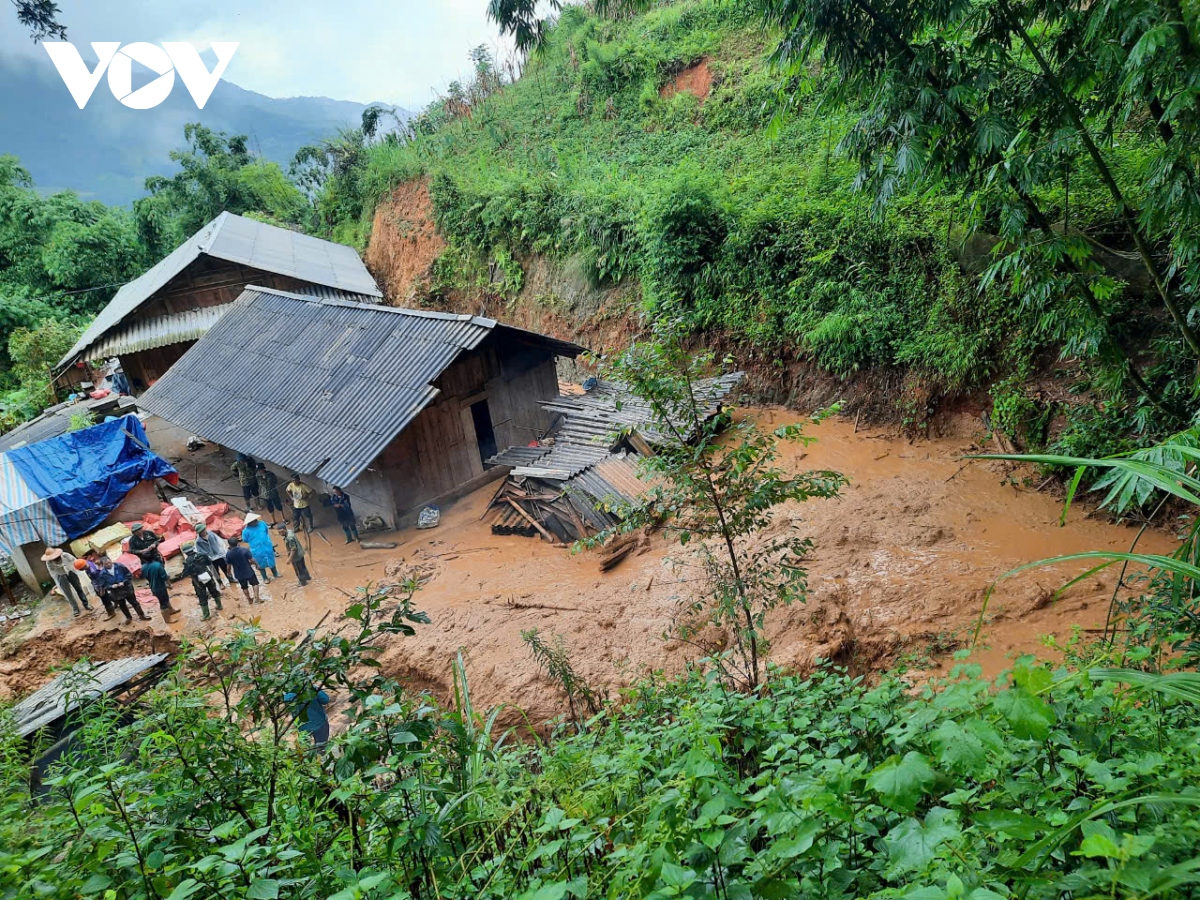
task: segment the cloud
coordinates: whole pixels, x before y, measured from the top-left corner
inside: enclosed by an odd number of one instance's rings
[[[363,102],[382,101],[412,108],[423,106],[455,79],[469,76],[468,50],[483,43],[504,57],[495,26],[486,19],[486,0],[289,0],[60,0],[70,39],[78,45],[97,40],[143,41],[186,40],[204,48],[213,40],[239,41],[240,47],[224,77],[247,89],[275,97],[313,95]],[[47,59],[11,21],[0,22],[0,52],[33,53]],[[13,15],[5,11],[0,3],[0,17]]]

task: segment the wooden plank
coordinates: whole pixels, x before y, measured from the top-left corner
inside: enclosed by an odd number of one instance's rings
[[[540,533],[544,537],[553,544],[558,545],[562,545],[545,528],[528,514],[515,500],[509,499],[508,501],[517,513]]]

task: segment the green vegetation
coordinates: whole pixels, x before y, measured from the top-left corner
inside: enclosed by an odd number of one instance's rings
[[[844,12],[822,0],[618,2],[562,8],[556,21],[537,19],[537,3],[495,0],[491,14],[532,53],[518,81],[436,103],[410,133],[363,149],[349,171],[326,180],[321,190],[340,210],[322,226],[343,240],[364,242],[375,205],[397,182],[428,177],[438,226],[453,244],[435,270],[432,293],[487,291],[509,296],[523,281],[509,272],[541,254],[587,276],[594,286],[634,283],[649,313],[679,305],[691,328],[756,360],[806,355],[837,376],[898,368],[935,397],[1029,375],[1061,358],[1083,397],[1058,409],[1074,442],[1101,421],[1119,430],[1095,435],[1110,446],[1160,437],[1190,420],[1193,375],[1200,352],[1192,327],[1190,179],[1194,178],[1195,117],[1185,77],[1169,68],[1178,48],[1189,62],[1195,45],[1169,3],[1087,4],[932,3],[913,10],[871,0]],[[1060,431],[1040,411],[1013,410],[1015,438],[1035,448]],[[481,275],[501,262],[507,274],[503,290]],[[953,77],[936,74],[939,52],[955,60]]]
[[[504,735],[471,708],[464,663],[456,663],[457,709],[444,709],[364,667],[381,632],[409,633],[421,617],[407,600],[387,611],[379,595],[367,595],[348,611],[340,636],[319,634],[293,645],[248,628],[223,642],[195,647],[190,661],[150,695],[133,722],[103,703],[93,708],[80,738],[45,781],[47,792],[35,804],[27,792],[25,750],[0,729],[0,896],[66,898],[452,898],[825,897],[930,898],[1189,897],[1200,874],[1200,775],[1195,682],[1075,665],[1054,670],[1024,662],[1001,684],[990,685],[968,666],[947,682],[915,693],[904,681],[888,677],[874,687],[835,669],[772,678],[769,692],[741,694],[696,670],[678,679],[646,678],[585,724],[544,743],[525,731]],[[319,686],[336,692],[349,723],[322,756],[307,752],[301,709]]]
[[[621,524],[585,543],[596,547],[619,534],[650,526],[661,526],[683,547],[694,549],[697,558],[688,562],[703,572],[698,600],[676,622],[673,636],[701,647],[732,688],[754,690],[763,678],[769,647],[765,634],[765,617],[770,610],[806,598],[806,573],[802,565],[814,543],[794,533],[763,536],[781,503],[835,498],[847,479],[833,471],[786,472],[777,466],[779,441],[810,442],[799,424],[788,424],[765,433],[751,417],[735,418],[730,408],[717,415],[709,377],[714,369],[714,354],[685,347],[686,332],[678,321],[664,316],[655,323],[653,340],[637,343],[602,366],[603,376],[625,385],[650,411],[649,421],[637,430],[654,436],[654,453],[643,457],[639,465],[650,489],[624,512]],[[731,636],[728,649],[710,644],[712,633]]]
[[[135,203],[133,210],[85,201],[70,191],[44,196],[37,191],[27,171],[12,156],[0,156],[0,335],[0,428],[10,427],[34,416],[51,403],[50,370],[72,346],[87,322],[109,302],[121,285],[139,275],[224,210],[296,227],[310,208],[304,196],[278,166],[248,153],[245,136],[228,136],[197,125],[187,125],[184,136],[188,148],[171,153],[180,170],[170,178],[157,177],[146,180],[148,195]]]

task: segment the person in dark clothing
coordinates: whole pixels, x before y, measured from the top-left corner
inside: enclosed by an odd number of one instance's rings
[[[276,524],[275,512],[279,512],[281,516],[285,514],[279,491],[279,485],[278,478],[275,473],[267,469],[264,463],[256,462],[256,478],[258,486],[258,495],[267,512],[270,516],[272,525]]]
[[[163,618],[167,622],[171,621],[170,617],[179,611],[171,605],[169,590],[169,579],[164,563],[157,560],[153,560],[143,565],[142,575],[148,583],[150,589],[158,601]]]
[[[248,603],[252,605],[257,602],[261,602],[259,581],[254,569],[255,560],[250,550],[244,546],[239,538],[231,538],[229,542],[230,548],[226,556],[234,577],[238,583]]]
[[[227,549],[224,545],[221,537],[208,529],[206,525],[201,524],[196,527],[197,534],[196,545],[197,552],[206,558],[212,566],[224,579],[227,586],[231,586],[233,580],[229,565],[226,559]]]
[[[133,578],[129,569],[122,564],[114,562],[109,556],[105,555],[100,558],[100,570],[94,585],[97,589],[108,613],[105,618],[110,620],[115,614],[115,608],[119,606],[125,617],[127,623],[133,620],[132,612],[136,612],[138,618],[145,621],[150,620],[136,599],[132,582]]]
[[[334,486],[331,491],[330,502],[336,513],[338,521],[346,536],[346,544],[359,540],[356,518],[351,503],[351,498],[341,488]]]
[[[310,735],[314,743],[314,748],[318,753],[322,751],[330,736],[330,727],[327,715],[324,709],[331,699],[325,690],[317,689],[315,695],[305,704],[297,709],[297,717],[300,721],[299,730]],[[284,696],[285,702],[295,702],[298,695],[294,692],[287,692]]]
[[[132,525],[132,535],[129,540],[129,552],[141,559],[144,564],[156,561],[165,562],[157,547],[163,540],[160,536],[140,523]]]
[[[301,586],[307,585],[311,579],[305,558],[305,552],[299,538],[292,527],[282,523],[278,528],[279,533],[284,535],[286,553]]]
[[[248,511],[253,509],[255,505],[254,500],[259,497],[259,490],[256,472],[256,464],[254,460],[245,454],[239,454],[235,462],[231,465],[231,469],[238,479]]]
[[[198,601],[202,611],[202,620],[208,620],[211,616],[209,608],[209,600],[211,599],[217,610],[223,610],[220,591],[217,586],[217,575],[209,560],[198,551],[194,542],[188,542],[181,547],[184,557],[183,576],[190,577]]]

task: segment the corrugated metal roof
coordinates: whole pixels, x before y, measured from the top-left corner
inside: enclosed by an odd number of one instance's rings
[[[531,479],[553,491],[560,491],[589,526],[599,532],[615,524],[625,508],[635,503],[654,482],[638,478],[639,453],[617,449],[624,442],[618,435],[623,431],[637,432],[651,444],[662,444],[678,438],[659,434],[649,424],[656,419],[647,403],[631,394],[627,386],[618,383],[601,381],[585,394],[562,395],[541,405],[561,418],[550,445],[509,448],[489,459],[489,463],[514,467],[509,477],[515,484]],[[694,387],[703,418],[714,416],[744,375],[739,372],[700,381]],[[513,525],[525,533],[519,522],[509,522],[503,509],[493,527],[500,529],[494,533],[508,534]],[[534,499],[524,501],[527,513],[534,514],[542,501]],[[690,423],[679,431],[691,432]]]
[[[341,291],[378,298],[383,296],[356,251],[352,248],[224,212],[143,275],[123,286],[59,363],[59,367],[69,363],[94,344],[203,254],[280,275],[285,275]]]
[[[323,300],[251,286],[199,343],[193,346],[139,401],[139,406],[204,438],[303,474],[315,474],[331,484],[347,487],[438,394],[432,383],[464,350],[472,350],[497,329],[497,322],[479,317],[403,309],[339,300]],[[582,348],[546,339],[548,350],[566,346],[574,356]],[[540,339],[534,333],[504,329],[532,342]]]
[[[162,653],[148,656],[127,658],[97,665],[89,662],[79,662],[70,670],[64,672],[17,704],[12,709],[18,735],[23,738],[56,721],[85,703],[122,686],[167,659],[168,654]]]
[[[91,352],[98,357],[106,358],[199,339],[230,309],[230,303],[218,306],[190,310],[185,312],[135,321],[127,326],[117,328],[107,333],[92,347]]]
[[[136,409],[136,402],[130,397],[110,397],[99,400],[87,400],[80,402],[65,402],[49,408],[36,418],[22,424],[0,436],[0,452],[40,442],[67,433],[70,429],[72,416],[80,414],[92,417],[101,413],[123,414]]]

